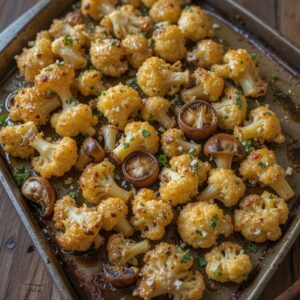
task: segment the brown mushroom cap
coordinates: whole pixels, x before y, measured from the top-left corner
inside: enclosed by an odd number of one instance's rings
[[[188,138],[196,140],[202,139],[208,136],[216,129],[217,125],[217,114],[214,108],[208,102],[200,100],[190,102],[186,103],[180,110],[178,117],[178,124],[180,128]]]
[[[127,156],[122,165],[122,169],[124,177],[131,183],[136,187],[147,187],[153,184],[157,180],[159,173],[159,166],[157,161],[155,157],[150,153],[146,151],[136,151]]]
[[[28,200],[32,202],[41,206],[42,217],[46,218],[52,215],[54,207],[54,204],[56,200],[56,195],[54,190],[50,183],[47,179],[40,177],[31,177],[23,183],[21,191],[23,196]]]

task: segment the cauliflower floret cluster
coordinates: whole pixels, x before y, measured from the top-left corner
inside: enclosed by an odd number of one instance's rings
[[[153,19],[157,22],[167,22],[172,23],[170,24],[176,23],[180,16],[181,12],[181,8],[179,2],[176,0],[159,0],[154,3],[149,12],[150,15],[152,19]]]
[[[98,21],[105,15],[109,14],[115,10],[115,5],[116,7],[117,1],[115,0],[82,0],[81,3],[81,10],[83,14],[88,16],[92,18],[97,21]]]
[[[102,73],[96,70],[87,70],[85,71],[80,73],[79,77],[76,81],[76,85],[78,89],[83,96],[87,96],[92,95],[98,96],[102,93],[101,92],[105,90],[105,88],[102,81]]]

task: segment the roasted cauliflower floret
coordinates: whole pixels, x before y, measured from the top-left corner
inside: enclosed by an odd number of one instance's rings
[[[192,77],[195,86],[191,88],[183,90],[181,94],[182,97],[185,102],[193,101],[197,99],[203,99],[212,102],[218,101],[219,98],[222,94],[224,86],[224,80],[215,73],[210,71],[208,71],[202,68],[199,68],[194,71]]]
[[[178,172],[178,171],[186,169],[191,171],[197,175],[198,179],[198,186],[202,186],[205,181],[206,183],[208,176],[209,172],[211,169],[211,165],[207,162],[203,162],[198,158],[190,154],[181,154],[183,155],[173,157],[169,162],[170,165],[172,169]]]
[[[125,158],[127,156],[131,153],[137,150],[142,150],[147,151],[153,154],[157,153],[159,146],[159,137],[154,127],[147,122],[132,122],[127,124],[124,130],[125,137],[120,139],[120,144],[112,151],[112,155],[115,161],[122,162]]]
[[[273,141],[277,143],[284,143],[285,139],[281,132],[280,122],[278,118],[275,113],[265,106],[260,106],[250,111],[249,115],[250,119],[250,124],[244,127],[240,127],[236,126],[234,129],[234,134],[238,139],[242,141],[254,138],[258,140],[262,143],[267,142],[271,142]]]
[[[289,210],[287,205],[283,199],[266,191],[261,196],[257,195],[249,195],[242,200],[239,205],[239,209],[235,210],[234,221],[235,219],[235,231],[240,232],[247,240],[258,243],[262,243],[268,240],[275,241],[279,239],[282,233],[281,230],[280,225],[285,224],[288,218],[288,214]]]
[[[119,127],[119,129],[124,129],[127,123],[129,118],[135,116],[137,112],[140,108],[142,103],[140,98],[138,92],[132,88],[127,86],[120,83],[120,84],[110,88],[99,96],[99,100],[97,104],[98,110],[107,118],[110,123]]]
[[[198,195],[197,199],[201,201],[207,201],[211,199],[216,199],[222,202],[226,207],[230,207],[235,205],[238,203],[239,199],[243,197],[246,189],[245,183],[244,185],[243,180],[235,175],[234,171],[228,169],[218,168],[210,171],[210,174],[208,180],[208,186]]]
[[[252,263],[250,257],[244,253],[244,251],[240,245],[230,242],[224,242],[218,246],[214,247],[210,252],[205,255],[205,258],[207,262],[206,268],[206,272],[210,278],[216,281],[224,283],[229,281],[239,283],[246,280],[248,276],[252,269]]]
[[[59,230],[56,235],[55,238],[58,244],[64,249],[70,251],[86,251],[94,244],[95,248],[97,248],[102,244],[103,240],[99,234],[102,224],[102,215],[94,208],[89,208],[84,203],[82,207],[77,207],[76,201],[69,196],[65,196],[56,202],[54,208],[54,214],[53,219],[55,228]]]
[[[222,45],[217,43],[210,39],[206,39],[201,41],[197,43],[196,47],[191,51],[187,53],[187,61],[190,62],[199,67],[208,68],[215,64],[220,64],[222,61],[224,54],[223,46]]]
[[[87,70],[81,73],[76,81],[76,85],[82,95],[85,96],[93,95],[98,96],[102,93],[101,92],[105,90],[105,88],[102,81],[102,73],[96,70]]]
[[[30,48],[24,48],[22,54],[15,57],[19,71],[25,78],[26,82],[33,82],[36,75],[38,75],[41,69],[48,66],[55,62],[54,55],[51,50],[51,38],[46,35],[39,35],[36,40],[34,46]]]
[[[10,108],[9,115],[11,120],[15,122],[23,121],[24,122],[32,121],[37,125],[44,125],[48,122],[50,113],[57,109],[57,108],[61,106],[61,102],[59,98],[55,96],[50,97],[45,94],[39,94],[35,88],[30,87],[28,88],[22,88],[13,99],[12,104]]]
[[[187,50],[185,46],[185,39],[183,34],[177,25],[168,25],[159,28],[154,31],[152,38],[154,42],[154,50],[156,54],[163,59],[169,62],[173,63],[184,58],[186,54]]]
[[[112,265],[116,265],[127,266],[128,264],[133,265],[137,265],[138,262],[136,256],[146,253],[150,248],[150,244],[148,240],[144,240],[139,242],[135,242],[131,240],[124,238],[123,234],[119,233],[120,234],[114,234],[110,236],[107,245],[108,260]]]
[[[170,24],[176,23],[180,16],[181,12],[181,7],[178,1],[176,0],[159,0],[154,3],[149,12],[150,15],[152,19],[153,19],[157,22],[167,22],[172,23]]]
[[[125,5],[128,4],[132,5],[136,8],[139,8],[141,4],[141,0],[121,0],[121,3]]]
[[[292,198],[295,194],[293,190],[285,178],[285,172],[282,166],[277,164],[275,154],[273,151],[266,148],[262,148],[251,152],[245,160],[241,162],[239,170],[240,174],[246,179],[253,184],[260,182],[265,185],[269,186],[281,197],[286,200]]]
[[[99,70],[105,75],[113,77],[119,77],[128,70],[128,65],[126,60],[126,54],[119,40],[113,39],[106,39],[102,40],[95,40],[91,45],[90,51],[91,61],[94,67]]]
[[[184,134],[181,130],[176,128],[169,129],[162,134],[161,141],[161,148],[164,153],[170,158],[174,157],[172,156],[177,156],[184,153],[191,153],[196,155],[197,156],[200,152],[201,146],[197,144],[192,143],[185,140]]]
[[[194,248],[208,248],[213,246],[216,242],[220,234],[221,235],[228,236],[233,232],[233,227],[230,216],[224,214],[222,210],[215,204],[211,204],[207,202],[196,202],[194,203],[188,203],[180,212],[179,216],[177,220],[177,226],[179,234],[183,241]]]
[[[161,124],[163,127],[167,128],[167,129],[172,127],[175,126],[176,122],[173,118],[168,115],[168,111],[171,105],[170,101],[164,98],[160,97],[149,97],[151,98],[143,99],[143,102],[141,112],[143,119],[146,121],[154,120]]]
[[[175,206],[186,203],[198,194],[198,177],[191,171],[186,169],[180,170],[177,172],[169,168],[164,168],[161,172],[159,176],[160,182],[160,189],[159,187],[160,198],[164,201],[169,203],[173,206]]]
[[[244,121],[247,115],[247,102],[246,98],[241,91],[233,87],[229,87],[224,89],[224,95],[219,102],[216,102],[212,104],[215,109],[217,113],[218,123],[218,127],[225,130],[233,130],[235,126],[241,125]]]
[[[90,163],[85,169],[81,175],[79,181],[80,186],[82,190],[83,196],[89,203],[95,204],[99,204],[101,201],[110,197],[120,198],[126,202],[131,197],[131,193],[122,188],[115,182],[114,175],[115,166],[105,159],[103,162],[96,164]]]
[[[168,64],[163,60],[157,57],[151,57],[146,60],[139,69],[137,73],[137,80],[138,84],[145,94],[149,96],[159,96],[172,95],[176,94],[182,85],[187,85],[190,79],[189,76],[189,71],[187,70],[183,72],[180,71],[181,67],[181,63],[176,63],[173,65]]]
[[[10,154],[15,157],[20,157],[18,158],[26,159],[31,157],[35,154],[34,148],[31,147],[30,144],[31,139],[38,133],[36,126],[33,122],[30,121],[26,123],[19,125],[13,125],[1,128],[0,133],[0,143],[4,145],[4,151]]]
[[[193,6],[186,6],[182,12],[178,21],[178,25],[181,30],[186,38],[196,42],[202,39],[209,37],[213,35],[210,25],[209,19],[204,10],[203,10],[198,6],[191,5]]]
[[[147,7],[152,7],[154,3],[158,1],[159,0],[141,0],[143,4]]]
[[[115,5],[116,7],[117,1],[115,0],[81,0],[81,10],[84,15],[89,16],[95,20],[98,21],[105,15],[109,14],[115,10]]]
[[[174,300],[198,300],[202,298],[205,287],[204,281],[200,272],[191,270],[193,263],[193,257],[188,252],[183,250],[179,247],[174,245],[162,242],[144,256],[144,265],[141,270],[141,278],[138,282],[134,294],[146,300],[162,295],[172,295]]]
[[[136,230],[140,230],[143,237],[152,240],[160,240],[163,236],[165,232],[165,227],[171,223],[173,216],[172,207],[167,203],[161,200],[159,200],[153,191],[149,189],[141,189],[137,194],[134,199],[132,203],[132,209],[133,215],[130,221]]]
[[[125,51],[129,63],[132,68],[137,69],[140,67],[147,58],[151,57],[153,52],[149,42],[146,37],[141,34],[128,34],[122,41],[122,45]]]
[[[102,228],[107,231],[115,230],[116,231],[124,234],[125,238],[131,236],[134,232],[133,228],[127,220],[128,208],[124,200],[119,198],[108,198],[100,202],[97,209],[100,214],[101,214],[102,218],[103,224]]]
[[[237,85],[241,86],[246,96],[257,97],[265,95],[267,91],[267,83],[262,80],[259,74],[258,69],[255,62],[245,49],[239,49],[237,50],[229,50],[225,55],[223,59],[224,63],[223,65],[216,65],[212,66],[212,70],[222,77],[232,79]]]

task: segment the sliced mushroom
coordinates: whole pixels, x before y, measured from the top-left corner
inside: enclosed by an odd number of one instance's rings
[[[122,168],[123,174],[126,179],[136,187],[147,187],[153,184],[157,180],[159,173],[159,166],[157,161],[155,157],[151,153],[144,151],[135,151],[128,156],[123,163]]]
[[[103,265],[104,275],[106,279],[106,280],[114,286],[120,288],[128,287],[129,286],[133,284],[134,284],[138,277],[139,271],[139,269],[135,267],[112,266],[107,264]]]
[[[106,125],[102,127],[102,132],[104,140],[105,148],[106,151],[111,151],[115,148],[117,137],[119,130],[116,126],[112,125]]]
[[[218,168],[222,168],[231,169],[232,161],[241,161],[246,156],[246,152],[243,146],[238,139],[237,139],[232,135],[222,133],[216,134],[209,138],[205,144],[204,149],[204,155],[215,158],[215,161]]]
[[[202,139],[208,136],[216,129],[217,125],[217,114],[214,108],[210,104],[206,102],[201,100],[196,100],[198,101],[189,102],[184,105],[181,109],[178,116],[178,124],[181,129],[187,137],[196,140]]]
[[[40,206],[41,208],[41,214],[43,218],[51,216],[53,212],[54,206],[56,199],[56,194],[53,188],[48,180],[44,178],[40,177],[31,177],[23,183],[21,191],[23,196],[28,200]]]
[[[86,167],[88,163],[93,162],[98,163],[102,161],[105,157],[105,153],[103,149],[100,145],[94,138],[89,137],[84,140],[80,149],[78,159],[75,165],[76,169],[77,169],[81,171]]]

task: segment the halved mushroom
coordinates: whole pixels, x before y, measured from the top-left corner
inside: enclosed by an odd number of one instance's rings
[[[216,134],[209,138],[205,144],[204,149],[204,154],[209,157],[214,157],[217,167],[218,168],[222,168],[231,169],[232,161],[241,161],[246,156],[246,152],[243,146],[238,139],[237,139],[232,135],[222,133]]]
[[[139,271],[139,269],[135,267],[112,266],[107,264],[103,265],[104,275],[106,279],[106,280],[114,286],[120,288],[128,287],[129,286],[133,284],[134,284],[138,277]]]
[[[157,180],[159,173],[159,166],[157,161],[155,157],[151,153],[144,151],[135,151],[128,156],[123,163],[122,168],[123,174],[126,179],[136,187],[147,187],[153,184]]]
[[[26,180],[23,184],[21,190],[22,195],[28,200],[40,206],[41,208],[41,214],[43,218],[51,216],[53,212],[54,206],[56,199],[56,194],[53,188],[48,180],[44,178],[40,177],[31,177]]]
[[[102,161],[105,157],[105,153],[103,149],[100,145],[94,138],[88,137],[83,142],[80,149],[79,154],[77,161],[75,165],[75,168],[81,171],[86,167],[88,163],[92,162],[98,163]]]
[[[196,100],[198,101],[189,102],[184,105],[181,109],[178,116],[178,124],[181,129],[187,137],[196,140],[202,139],[208,136],[216,129],[217,125],[217,115],[215,110],[210,104],[206,102],[201,100]]]
[[[108,124],[110,125],[104,125],[102,128],[102,134],[104,139],[105,149],[107,151],[111,151],[115,148],[117,137],[117,135],[119,131],[118,127]]]

